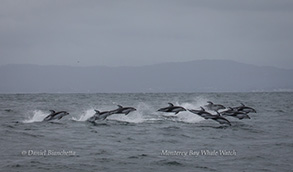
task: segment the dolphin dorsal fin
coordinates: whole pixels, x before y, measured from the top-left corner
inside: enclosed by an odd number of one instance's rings
[[[57,113],[53,110],[49,110],[52,114],[55,113]]]
[[[204,111],[206,110],[201,106],[200,107],[202,111]]]
[[[95,114],[100,114],[100,111],[98,110],[93,110],[97,113]]]
[[[207,102],[207,103],[212,105],[213,103],[214,102],[208,101]]]
[[[171,103],[168,103],[170,107],[173,106],[175,106]]]
[[[120,105],[116,105],[120,108],[122,108],[124,107]]]
[[[246,106],[242,103],[239,103],[244,107]]]

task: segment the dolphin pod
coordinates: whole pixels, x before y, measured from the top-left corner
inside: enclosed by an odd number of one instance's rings
[[[204,106],[206,108],[200,107],[200,110],[192,109],[187,109],[181,106],[176,106],[172,103],[168,103],[168,106],[166,107],[161,108],[157,110],[158,112],[173,113],[176,115],[181,112],[186,111],[188,111],[201,117],[207,120],[211,119],[221,124],[232,126],[231,125],[230,121],[225,117],[229,117],[238,118],[239,120],[246,119],[252,119],[247,115],[250,113],[256,113],[256,110],[254,108],[247,106],[242,103],[241,104],[240,106],[226,108],[224,105],[218,104],[214,104],[213,102],[209,101],[208,100],[208,104]],[[100,120],[104,120],[108,117],[114,114],[122,114],[127,115],[132,112],[137,110],[133,107],[124,107],[120,105],[116,105],[119,107],[116,109],[102,112],[98,110],[95,110],[95,114],[86,120],[89,122],[95,122]],[[63,111],[55,112],[54,110],[50,110],[51,113],[46,117],[42,120],[44,121],[59,120],[65,116],[69,115],[69,113],[65,111]],[[206,111],[208,110],[216,112],[216,114],[211,114],[213,113]],[[220,112],[219,110],[224,110]]]
[[[208,100],[208,104],[204,106],[207,110],[215,111],[216,113],[217,114],[212,114],[204,109],[203,107],[200,107],[200,110],[191,109],[187,109],[188,111],[201,117],[207,120],[211,119],[221,124],[227,125],[231,126],[231,122],[227,119],[224,117],[232,117],[240,119],[238,120],[247,119],[251,119],[248,115],[248,113],[256,113],[256,111],[254,108],[247,106],[242,103],[241,102],[241,106],[233,107],[234,108],[229,107],[228,110],[224,105],[218,104],[214,104],[213,102],[209,101]],[[187,110],[183,107],[179,106],[175,106],[171,103],[167,103],[170,105],[167,107],[161,108],[157,111],[164,112],[172,112],[176,114],[180,113],[179,112],[185,111]],[[220,112],[219,111],[219,110],[225,110]]]

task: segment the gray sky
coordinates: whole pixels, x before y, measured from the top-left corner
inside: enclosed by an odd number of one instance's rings
[[[166,62],[186,61],[204,59],[228,59],[251,64],[262,65],[267,65],[293,69],[293,0],[247,0],[243,1],[223,0],[147,0],[120,1],[108,0],[101,1],[95,0],[90,1],[70,0],[0,0],[0,65],[9,64],[28,64],[55,65],[88,66],[99,65],[116,66],[127,65],[136,66]]]

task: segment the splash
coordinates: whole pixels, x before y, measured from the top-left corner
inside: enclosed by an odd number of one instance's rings
[[[50,114],[48,113],[46,113],[40,110],[36,110],[32,111],[32,113],[30,113],[29,112],[28,119],[24,120],[23,123],[28,123],[39,122],[43,121],[44,118]]]
[[[126,122],[135,123],[143,123],[145,120],[146,119],[142,116],[144,115],[138,112],[134,112],[130,113],[128,115],[120,114],[114,114],[106,119],[113,120]]]
[[[94,108],[92,108],[85,111],[85,112],[78,117],[72,117],[72,120],[77,121],[85,121],[91,117],[95,114],[95,112]]]

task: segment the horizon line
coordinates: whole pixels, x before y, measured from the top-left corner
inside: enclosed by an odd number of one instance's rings
[[[196,60],[182,61],[177,61],[161,62],[152,64],[138,65],[122,65],[120,66],[114,65],[113,66],[107,65],[68,65],[60,64],[62,65],[56,64],[41,64],[23,63],[14,63],[4,64],[0,65],[0,67],[7,66],[19,65],[38,66],[43,66],[45,67],[49,66],[68,67],[86,68],[87,67],[100,67],[115,68],[132,67],[130,68],[140,67],[144,67],[160,65],[168,64],[185,63],[195,62],[210,61],[227,61],[236,63],[241,64],[249,65],[259,67],[269,67],[286,70],[293,70],[293,68],[287,68],[275,66],[261,65],[252,64],[243,62],[235,61],[237,60],[223,59],[200,59]]]

